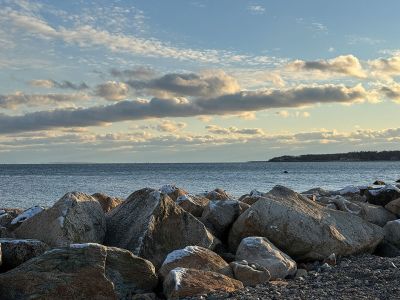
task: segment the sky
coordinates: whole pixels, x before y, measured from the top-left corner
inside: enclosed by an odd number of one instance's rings
[[[398,16],[400,2],[396,0],[374,1],[367,0],[337,1],[305,0],[258,1],[236,0],[161,0],[53,1],[0,0],[0,163],[102,162],[226,162],[266,160],[275,156],[372,150],[400,150],[400,20]]]

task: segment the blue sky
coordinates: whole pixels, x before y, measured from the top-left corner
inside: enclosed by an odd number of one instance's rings
[[[364,150],[398,149],[400,138],[398,115],[400,100],[400,48],[398,11],[400,7],[399,1],[227,1],[52,1],[0,0],[0,162],[141,162],[233,161],[264,160],[276,155]]]

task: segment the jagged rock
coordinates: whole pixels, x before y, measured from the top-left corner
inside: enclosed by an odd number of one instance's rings
[[[233,223],[237,218],[241,214],[250,206],[247,204],[239,201],[233,200],[227,200],[223,201],[215,200],[209,202],[207,206],[206,206],[200,219],[207,228],[217,237],[221,239],[225,236]]]
[[[210,200],[231,200],[232,198],[225,190],[218,188],[212,191],[204,193],[204,197],[208,198]]]
[[[400,256],[400,249],[391,243],[385,240],[379,244],[376,249],[374,253],[375,255],[383,257],[395,257]]]
[[[4,227],[8,228],[13,227],[18,227],[16,226],[10,226],[12,225],[11,222],[19,215],[24,211],[22,209],[14,208],[3,208],[1,209],[0,210],[0,227]]]
[[[155,190],[146,188],[135,192],[128,197],[124,202],[109,213],[107,219],[107,232],[105,243],[109,245],[127,249],[139,256],[150,260],[158,269],[170,251],[183,248],[190,245],[195,245],[212,249],[218,241],[205,227],[202,223],[189,213],[185,211],[177,205],[166,195]]]
[[[106,229],[106,223],[105,216],[100,204],[92,197],[83,193],[77,192],[72,192],[65,195],[50,208],[42,211],[30,218],[24,221],[14,232],[17,238],[39,239],[51,246],[64,246],[73,243],[84,243],[88,242],[103,243]]]
[[[241,261],[236,261],[229,263],[232,269],[234,274],[234,278],[242,282],[244,286],[255,286],[267,282],[272,278],[269,272],[266,268],[252,264],[250,266],[247,261],[243,260]]]
[[[382,187],[377,189],[371,189],[366,191],[365,194],[367,198],[367,201],[372,204],[384,206],[388,204],[390,202],[398,198],[400,198],[400,189],[392,185],[386,185]]]
[[[296,262],[287,255],[274,246],[267,238],[259,237],[247,237],[242,240],[236,252],[236,260],[245,260],[251,264],[256,264],[265,268],[269,271],[272,279],[283,279],[296,273],[297,267]]]
[[[249,194],[246,194],[240,197],[238,200],[245,203],[249,205],[252,205],[259,200],[265,197],[265,193],[260,192],[256,190],[252,190]]]
[[[381,180],[377,180],[375,181],[374,181],[373,185],[385,185],[387,184],[383,181]]]
[[[400,216],[400,198],[399,198],[392,201],[385,205],[385,209],[386,209],[392,213],[398,215],[396,216]]]
[[[188,195],[182,195],[178,197],[177,198],[175,202],[186,211],[190,213],[194,216],[198,218],[202,216],[204,209],[210,201],[210,200],[204,197],[190,194],[186,194]]]
[[[101,193],[94,193],[96,194],[92,194],[92,197],[99,202],[104,212],[106,213],[113,209],[119,205],[123,202],[123,199],[118,198],[114,197],[111,197],[105,194]]]
[[[2,299],[93,299],[128,299],[133,294],[137,293],[150,292],[157,284],[157,278],[154,268],[150,262],[132,255],[129,251],[109,248],[98,244],[72,244],[70,247],[50,250],[39,256],[29,260],[17,268],[0,275],[0,294]]]
[[[233,277],[232,271],[227,262],[226,262],[218,255],[212,251],[208,249],[197,246],[188,246],[183,249],[176,250],[168,254],[159,271],[159,274],[164,278],[168,275],[170,271],[178,267],[208,271],[217,272],[225,275],[231,277]]]
[[[123,249],[112,247],[107,247],[106,270],[105,268],[106,277],[113,282],[117,294],[119,299],[128,299],[134,294],[139,293],[150,292],[158,285],[158,277],[155,272],[155,268],[150,261],[144,259],[134,255],[130,251]]]
[[[377,225],[382,227],[388,222],[397,219],[396,215],[392,213],[386,209],[384,207],[367,203],[360,203],[358,204],[361,208],[360,217],[369,222]]]
[[[201,295],[213,292],[232,292],[238,289],[243,288],[243,284],[239,281],[219,273],[192,269],[181,268],[177,268],[172,270],[165,279],[163,285],[164,295],[169,299],[178,299],[180,298]]]
[[[383,228],[385,233],[385,240],[390,243],[399,248],[400,248],[400,219],[398,220],[396,220],[388,222]]]
[[[168,195],[173,201],[175,201],[181,196],[189,195],[188,194],[188,192],[182,189],[177,187],[174,185],[165,185],[161,187],[159,191],[164,194]]]
[[[26,261],[32,258],[43,254],[47,250],[49,249],[48,245],[38,240],[33,240],[29,239],[23,240],[11,239],[5,238],[0,239],[0,244],[2,245],[3,259],[3,263],[0,269],[2,271],[7,271],[16,267],[20,265]]]
[[[232,251],[236,249],[242,239],[249,236],[262,236],[268,238],[274,245],[294,259],[299,260],[321,260],[333,253],[342,256],[356,253],[373,251],[383,238],[383,230],[379,226],[369,223],[354,215],[347,213],[326,208],[282,186],[278,186],[269,192],[265,200],[257,202],[241,215],[233,225],[229,235],[229,244]]]

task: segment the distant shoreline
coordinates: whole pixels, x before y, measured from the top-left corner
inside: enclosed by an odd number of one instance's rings
[[[400,161],[400,151],[380,151],[382,152],[374,151],[364,151],[362,152],[350,152],[346,153],[324,154],[309,154],[296,156],[292,156],[286,155],[272,158],[267,162],[357,162],[380,161]]]

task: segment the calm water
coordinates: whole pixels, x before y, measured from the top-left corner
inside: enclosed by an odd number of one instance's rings
[[[261,191],[267,191],[277,184],[285,185],[297,191],[303,191],[313,187],[322,187],[328,189],[338,189],[350,184],[370,184],[377,178],[391,183],[400,178],[400,162],[339,162],[317,163],[261,163],[177,164],[103,164],[39,165],[0,165],[0,207],[19,207],[26,208],[38,204],[46,206],[50,206],[68,191],[81,191],[87,193],[103,192],[115,196],[126,197],[135,190],[145,187],[158,188],[165,184],[175,184],[193,193],[197,193],[217,187],[222,187],[235,196],[239,196],[255,188]],[[284,169],[290,173],[284,174]]]

